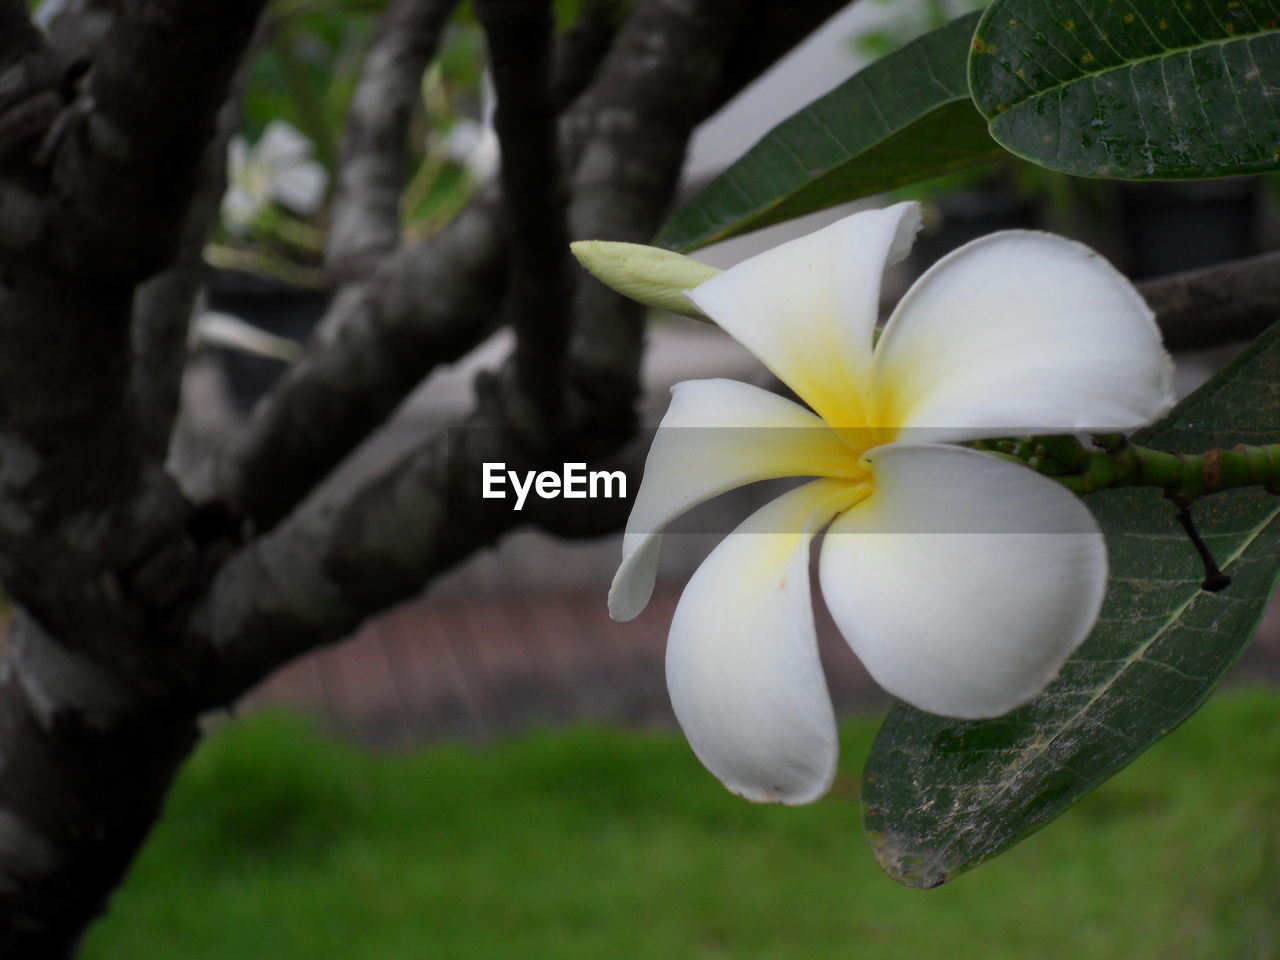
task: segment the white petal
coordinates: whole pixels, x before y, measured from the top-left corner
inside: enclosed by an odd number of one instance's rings
[[[875,493],[833,523],[822,546],[819,568],[823,595],[842,633],[875,679],[893,695],[921,709],[946,716],[973,718],[998,716],[1038,695],[1090,631],[1105,593],[1107,565],[1105,543],[1090,512],[1080,500],[1049,479],[992,456],[958,447],[889,445],[867,455],[875,476]]]
[[[328,174],[325,168],[319,163],[307,161],[280,170],[272,184],[272,190],[275,197],[280,203],[296,213],[303,215],[312,215],[320,208],[328,181]]]
[[[817,650],[808,567],[810,540],[849,499],[851,483],[822,479],[787,493],[756,512],[714,550],[694,574],[677,605],[668,642],[666,663],[669,691],[674,711],[696,755],[731,791],[756,802],[807,803],[826,793],[834,776],[838,747],[834,716]]]
[[[920,215],[916,203],[900,203],[888,209],[858,212],[810,235],[785,243],[739,264],[688,293],[692,302],[745,346],[832,426],[857,428],[867,425],[865,406],[873,331],[878,315],[881,279],[885,266],[905,255],[919,227]]]
[[[227,179],[233,183],[241,177],[242,172],[248,163],[249,149],[246,139],[239,135],[233,135],[228,144],[227,169]]]
[[[1099,255],[1083,245],[1054,235],[1011,230],[976,240],[939,261],[909,290],[891,317],[877,348],[874,385],[877,425],[910,428],[903,438],[911,443],[1022,434],[1125,430],[1153,421],[1173,405],[1172,367],[1149,308],[1130,283]]]
[[[793,476],[852,476],[866,473],[853,452],[821,420],[795,403],[748,384],[722,379],[680,382],[672,388],[672,402],[656,434],[646,461],[644,476],[625,530],[622,561],[609,592],[609,610],[615,620],[628,620],[639,614],[651,596],[657,569],[661,529],[694,506],[731,489],[760,480]]]
[[[242,233],[253,221],[263,206],[261,200],[243,186],[232,184],[224,195],[222,200],[221,213],[225,225],[233,233]]]
[[[497,174],[500,164],[500,144],[491,123],[482,123],[466,117],[455,120],[442,145],[446,155],[454,162],[466,166],[478,182],[487,182]]]
[[[279,171],[308,158],[313,148],[311,140],[286,121],[277,119],[270,122],[253,149],[253,162],[263,165],[274,171]]]
[[[478,149],[486,128],[483,124],[471,118],[463,117],[455,121],[444,138],[442,148],[449,159],[460,164],[465,164],[473,153]]]

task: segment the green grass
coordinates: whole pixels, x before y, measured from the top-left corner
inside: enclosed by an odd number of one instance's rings
[[[899,887],[878,872],[861,836],[856,801],[857,773],[877,724],[869,719],[845,727],[844,772],[831,796],[809,808],[754,807],[725,793],[694,761],[679,736],[588,730],[532,736],[486,748],[439,747],[411,756],[374,755],[325,739],[294,718],[261,715],[221,730],[200,750],[174,791],[166,816],[105,920],[91,932],[84,955],[91,960],[435,960],[543,960],[879,958],[1091,958],[1260,958],[1280,955],[1280,694],[1237,691],[1217,697],[1198,716],[1065,816],[1006,855],[941,888],[923,893]]]

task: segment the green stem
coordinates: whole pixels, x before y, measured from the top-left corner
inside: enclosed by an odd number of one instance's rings
[[[1117,436],[1096,438],[1106,449],[1088,450],[1071,437],[1040,437],[1016,441],[994,441],[974,446],[1036,470],[1080,495],[1117,487],[1156,487],[1178,503],[1187,504],[1202,496],[1226,490],[1263,485],[1269,492],[1280,493],[1280,443],[1262,446],[1238,445],[1229,450],[1213,449],[1201,454],[1168,453],[1130,443]]]
[[[1201,454],[1166,453],[1129,442],[1122,434],[1094,435],[1094,450],[1085,448],[1074,436],[1047,436],[974,442],[971,447],[1031,468],[1080,495],[1116,487],[1155,487],[1178,506],[1177,516],[1205,567],[1201,589],[1217,593],[1231,584],[1231,577],[1223,573],[1193,523],[1190,505],[1199,497],[1220,491],[1262,485],[1269,493],[1280,494],[1280,444],[1257,446],[1240,444],[1229,450],[1213,449]]]

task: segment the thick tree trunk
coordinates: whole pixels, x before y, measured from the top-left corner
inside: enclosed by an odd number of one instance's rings
[[[55,644],[32,619],[23,617],[15,628],[7,670],[0,682],[0,876],[0,955],[10,960],[60,960],[74,956],[85,928],[102,912],[159,813],[166,789],[198,738],[194,715],[172,707],[139,708],[136,693],[89,661]]]

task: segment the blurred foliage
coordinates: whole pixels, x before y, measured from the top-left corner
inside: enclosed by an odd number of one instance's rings
[[[1196,960],[1276,956],[1278,941],[1276,861],[1280,853],[1280,739],[1257,735],[1280,724],[1280,699],[1274,691],[1222,693],[1182,729],[1022,847],[957,883],[924,893],[885,882],[850,822],[861,763],[878,722],[870,718],[844,725],[842,769],[831,797],[804,809],[750,805],[729,794],[701,769],[678,733],[646,734],[593,730],[528,735],[480,747],[440,746],[402,757],[372,754],[322,738],[295,717],[256,716],[216,733],[183,771],[161,823],[107,917],[88,937],[85,960],[238,960],[413,960],[719,958],[766,960],[842,957],[877,960],[940,955],[952,960],[1076,960],[1081,957]]]
[[[873,28],[856,33],[851,39],[851,45],[856,52],[866,58],[874,59],[893,52],[926,32],[940,27],[965,14],[985,7],[990,0],[895,0],[875,0],[876,5],[892,9],[892,15]]]
[[[314,145],[314,155],[329,171],[332,192],[346,117],[384,3],[371,0],[277,0],[268,9],[259,46],[252,62],[244,96],[241,134],[255,144],[272,120],[284,120],[303,133]],[[466,4],[445,30],[437,56],[423,76],[421,105],[412,118],[407,139],[411,173],[402,208],[406,232],[416,236],[437,230],[475,191],[481,182],[469,173],[465,160],[446,150],[449,131],[461,120],[482,124],[482,85],[485,69],[484,37]],[[225,228],[216,232],[209,254],[211,262],[307,282],[307,268],[320,264],[327,224],[327,208],[306,220],[275,204],[247,229],[234,236]],[[571,23],[577,14],[577,0],[558,3],[561,23]]]

